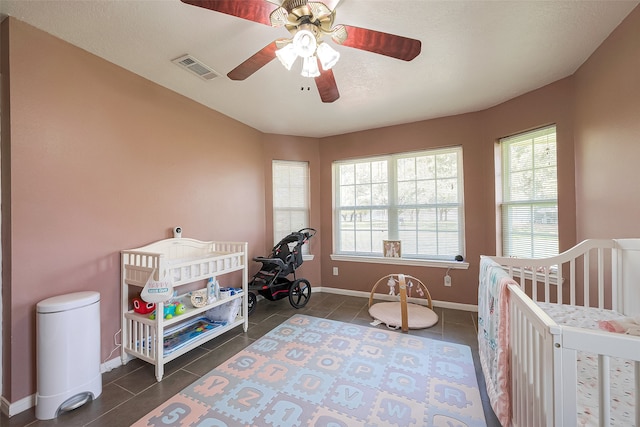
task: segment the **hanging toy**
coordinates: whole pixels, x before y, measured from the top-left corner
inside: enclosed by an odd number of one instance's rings
[[[409,297],[413,296],[412,295],[413,282],[412,282],[409,280],[406,285],[408,292],[407,292]]]
[[[395,296],[395,288],[397,281],[391,276],[390,276],[387,283],[390,289],[389,291],[389,295]]]

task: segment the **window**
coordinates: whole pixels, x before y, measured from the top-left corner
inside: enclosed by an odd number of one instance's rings
[[[272,165],[272,173],[274,237],[274,245],[292,232],[309,227],[309,167],[307,162],[273,160]],[[303,245],[303,254],[309,254],[309,245]]]
[[[556,145],[556,126],[552,126],[506,138],[500,140],[500,146],[502,165],[502,202],[500,208],[502,227],[502,255],[530,258],[537,258],[557,255],[559,250],[558,235],[557,170]]]
[[[383,257],[383,240],[400,240],[402,257],[442,260],[452,260],[458,255],[463,255],[464,244],[462,160],[462,148],[456,147],[412,153],[403,153],[381,157],[333,162],[335,200],[334,223],[334,234],[335,250],[336,254]]]

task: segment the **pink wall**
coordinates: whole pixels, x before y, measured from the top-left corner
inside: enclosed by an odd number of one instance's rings
[[[2,23],[9,33],[11,120],[3,122],[3,131],[10,126],[10,138],[3,138],[6,149],[3,154],[3,198],[10,201],[10,217],[3,215],[4,237],[11,242],[3,248],[5,272],[3,283],[4,309],[4,396],[12,402],[35,392],[35,306],[38,301],[55,295],[82,290],[93,290],[101,292],[102,355],[105,359],[114,347],[114,334],[119,330],[120,250],[139,246],[171,235],[172,226],[181,225],[186,238],[249,241],[252,256],[263,255],[265,229],[264,156],[259,132],[10,17]]]
[[[640,237],[640,222],[638,216],[640,201],[638,194],[640,183],[639,167],[640,151],[640,7],[636,7],[632,12],[575,74],[576,97],[575,102],[576,187],[578,216],[577,233],[579,239],[594,238]]]
[[[11,245],[11,214],[10,203],[11,199],[10,148],[10,107],[9,54],[8,44],[9,36],[9,26],[3,22],[0,26],[0,95],[0,137],[1,149],[0,162],[1,173],[0,180],[1,188],[0,192],[1,200],[0,207],[1,211],[2,253],[2,281],[0,298],[2,298],[2,337],[2,350],[0,367],[2,371],[2,390],[0,390],[0,396],[7,396],[6,390],[10,388],[6,385],[11,381],[10,374],[11,356],[9,343],[11,338],[10,325],[11,315],[10,304],[12,299],[11,278],[11,254],[8,249]]]
[[[249,240],[251,256],[264,255],[271,245],[271,159],[309,160],[311,168],[312,225],[321,231],[310,247],[316,258],[304,264],[301,274],[322,286],[368,291],[378,278],[398,269],[372,264],[331,262],[331,161],[344,158],[460,144],[464,151],[466,239],[469,270],[452,270],[453,287],[442,287],[443,269],[402,267],[403,272],[423,278],[436,300],[475,304],[479,254],[495,252],[495,218],[493,147],[497,138],[551,123],[558,123],[561,248],[567,248],[583,238],[640,235],[635,216],[638,208],[633,192],[639,180],[635,160],[640,149],[639,43],[640,7],[635,10],[575,75],[485,111],[320,139],[265,135],[11,18],[2,22],[2,146],[3,305],[4,397],[12,403],[35,392],[35,303],[52,295],[87,289],[102,293],[102,352],[105,359],[113,348],[113,336],[119,328],[119,251],[170,236],[172,226],[182,225],[188,238]],[[340,276],[331,275],[332,266],[340,266]]]

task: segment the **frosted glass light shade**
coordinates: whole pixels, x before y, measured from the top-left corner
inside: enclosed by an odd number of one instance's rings
[[[294,49],[298,56],[305,58],[312,56],[316,52],[317,43],[316,38],[312,32],[307,30],[299,30],[295,35],[293,39],[293,45]]]
[[[280,49],[276,50],[276,55],[280,61],[287,70],[291,70],[294,63],[298,56],[292,43],[290,43]]]
[[[311,56],[303,58],[303,66],[301,74],[304,77],[316,77],[320,75],[316,56]]]
[[[338,61],[340,57],[340,53],[334,49],[328,44],[323,42],[318,45],[316,53],[320,61],[323,70],[328,70],[332,68]]]

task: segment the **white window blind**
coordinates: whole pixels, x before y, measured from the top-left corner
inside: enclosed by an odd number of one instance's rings
[[[273,212],[274,230],[274,245],[292,232],[309,227],[309,162],[273,160],[272,165]],[[309,250],[308,245],[303,245],[303,253],[307,254]]]
[[[557,167],[556,148],[556,130],[555,125],[505,138],[500,140],[502,164],[502,198],[501,211],[503,255],[530,258],[538,258],[557,255],[559,246],[558,237]]]
[[[402,257],[415,258],[452,260],[458,255],[464,255],[464,245],[462,148],[451,148],[335,162],[333,166],[335,200],[334,223],[334,252],[346,255],[383,256],[383,240],[400,240]]]

